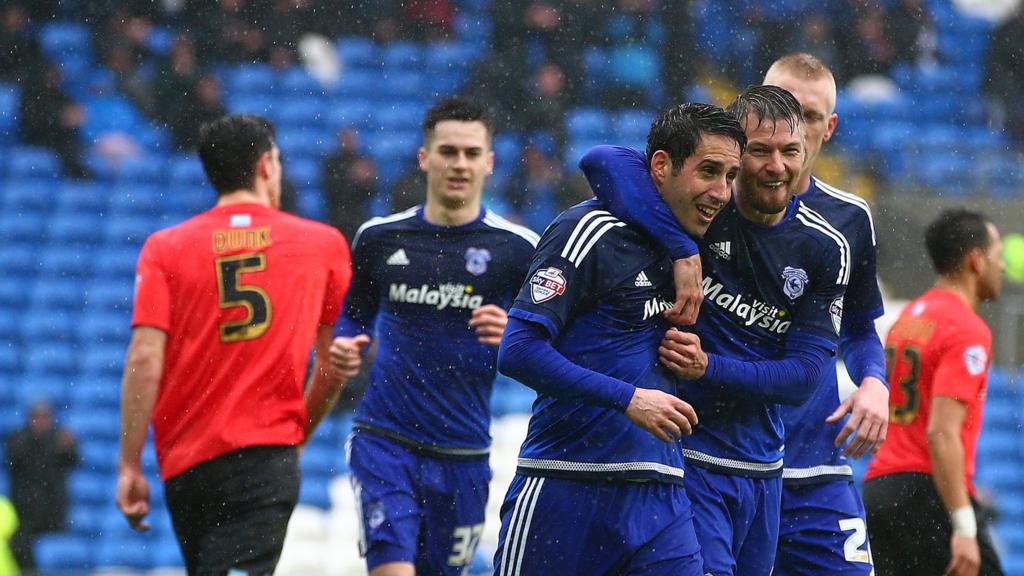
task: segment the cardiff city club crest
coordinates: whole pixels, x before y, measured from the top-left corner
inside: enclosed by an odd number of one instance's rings
[[[553,267],[538,270],[530,279],[531,295],[532,301],[536,304],[540,304],[564,293],[566,288],[566,280],[561,270]]]
[[[465,252],[466,266],[466,270],[475,276],[479,276],[486,272],[488,262],[492,259],[489,250],[471,247]]]
[[[790,300],[794,300],[799,297],[804,293],[805,287],[808,281],[808,274],[802,269],[790,267],[786,266],[781,274],[784,282],[783,286],[783,290],[785,294]]]

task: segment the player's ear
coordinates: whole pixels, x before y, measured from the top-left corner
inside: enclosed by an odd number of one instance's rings
[[[427,149],[421,145],[417,152],[417,156],[419,168],[423,171],[427,171]]]
[[[979,248],[973,248],[967,254],[965,263],[969,268],[970,272],[975,275],[980,275],[984,273],[986,262],[986,256],[983,250]]]
[[[838,116],[835,112],[827,119],[826,129],[824,134],[823,141],[828,142],[831,138],[838,125]]]
[[[667,152],[663,150],[658,150],[652,155],[651,162],[651,175],[656,184],[660,186],[665,182],[671,171],[671,160]]]

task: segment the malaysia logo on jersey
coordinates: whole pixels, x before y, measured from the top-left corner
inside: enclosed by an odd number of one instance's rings
[[[717,282],[710,276],[705,276],[703,282],[704,302],[714,304],[724,312],[728,312],[738,317],[744,326],[762,328],[777,334],[785,334],[791,326],[791,321],[783,320],[787,312],[767,302],[763,302],[757,299],[745,300],[742,294],[730,294],[721,282]]]
[[[657,316],[673,307],[673,303],[667,301],[661,298],[656,297],[646,301],[644,305],[644,313],[643,320],[645,321],[653,317]]]
[[[537,270],[530,280],[531,296],[532,301],[536,304],[540,304],[564,293],[566,288],[566,280],[561,270],[553,267]]]
[[[794,300],[803,294],[808,280],[808,275],[803,269],[788,267],[787,265],[782,272],[783,284],[783,290],[785,294],[790,300]]]
[[[466,265],[466,270],[476,276],[482,275],[486,272],[488,263],[491,259],[491,255],[488,249],[479,249],[471,246],[465,253]]]
[[[976,376],[984,372],[987,365],[987,354],[983,345],[974,345],[969,347],[964,351],[963,356],[966,368],[970,375]]]
[[[837,334],[840,332],[843,312],[843,298],[841,295],[831,303],[829,311],[830,313],[833,326]]]
[[[402,284],[391,284],[389,288],[389,299],[394,302],[427,305],[442,310],[449,308],[474,310],[483,304],[483,295],[475,294],[473,286],[459,283],[445,283],[434,287],[424,284],[418,287]]]

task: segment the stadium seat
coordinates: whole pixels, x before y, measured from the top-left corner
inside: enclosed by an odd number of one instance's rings
[[[120,375],[123,370],[125,349],[124,345],[108,344],[97,344],[88,347],[82,352],[81,365],[82,373],[86,376],[111,375]]]
[[[266,93],[274,88],[277,78],[272,68],[264,64],[246,64],[235,68],[229,72],[225,84],[226,92],[231,93],[249,94]]]
[[[91,552],[92,546],[88,540],[80,534],[70,533],[52,533],[39,536],[34,542],[34,553],[37,564],[37,568],[45,573],[54,573],[73,570],[87,570],[93,567]]]
[[[308,98],[299,97],[297,98],[288,98],[282,102],[278,119],[280,127],[294,128],[313,127],[319,128],[323,122],[322,118],[325,107],[314,105],[310,102]]]
[[[216,200],[216,194],[209,184],[204,180],[200,182],[195,182],[191,184],[177,183],[163,194],[161,204],[163,211],[170,214],[180,214],[190,216],[200,213],[211,208]]]
[[[53,204],[53,197],[58,189],[58,184],[48,177],[40,178],[29,175],[23,177],[12,176],[4,181],[3,192],[3,207],[5,211],[40,213],[45,213],[51,211]]]
[[[279,83],[281,92],[290,96],[297,96],[305,98],[322,96],[325,91],[319,82],[306,70],[300,66],[294,66],[284,72]],[[320,107],[313,106],[315,109]]]
[[[94,273],[97,278],[103,278],[121,284],[127,279],[127,284],[131,283],[134,273],[140,247],[123,246],[118,249],[107,248],[95,254],[93,258]]]
[[[104,428],[98,420],[94,419],[90,421],[87,416],[77,411],[73,420],[70,416],[66,420],[66,426],[79,437],[85,440],[79,444],[79,451],[81,458],[80,468],[92,472],[108,475],[113,475],[117,472],[119,425],[119,420],[116,412],[99,414],[105,419],[112,422],[113,426],[108,425]],[[104,434],[101,438],[98,434]]]
[[[287,179],[300,189],[311,187],[320,188],[322,177],[321,163],[317,160],[312,158],[300,158],[289,158],[285,161],[284,172]]]
[[[118,312],[127,315],[133,303],[133,296],[134,286],[130,277],[126,282],[124,278],[97,278],[86,289],[86,299],[90,306],[90,311],[103,311]],[[131,265],[134,266],[134,259]]]
[[[341,473],[338,463],[344,460],[344,453],[335,446],[314,441],[308,444],[303,452],[300,464],[304,475],[325,476],[333,476]]]
[[[69,392],[69,400],[76,409],[93,409],[102,410],[106,408],[118,409],[120,400],[120,384],[119,375],[109,375],[105,377],[82,378]]]
[[[337,52],[342,61],[342,65],[347,69],[377,67],[380,63],[377,54],[377,49],[376,45],[372,39],[364,37],[343,37],[338,40],[337,45]]]
[[[90,276],[92,272],[92,255],[89,251],[81,250],[69,250],[64,246],[51,246],[46,247],[40,254],[40,273],[48,278],[59,277],[82,278]]]
[[[99,519],[95,511],[93,506],[87,505],[83,503],[73,502],[68,512],[67,527],[69,532],[90,538],[94,538],[100,535],[99,528]]]
[[[184,566],[184,561],[177,541],[172,535],[158,538],[154,541],[151,547],[152,557],[152,565],[156,568],[176,568]]]
[[[98,245],[102,240],[101,231],[99,227],[99,215],[80,212],[58,213],[48,220],[47,227],[51,246],[59,246],[66,250],[74,249],[79,250],[84,249],[84,247]]]
[[[79,280],[72,277],[62,277],[59,270],[49,270],[43,269],[32,291],[31,301],[34,307],[39,308],[39,313],[48,310],[60,310],[77,311],[81,309],[85,301],[85,295],[82,284]]]
[[[21,333],[23,341],[29,344],[52,341],[71,342],[75,339],[75,320],[78,316],[78,308],[74,307],[62,309],[51,308],[43,304],[38,304],[24,314],[21,321]]]
[[[277,121],[281,108],[281,100],[271,95],[260,93],[229,93],[226,100],[228,109],[233,113],[240,114],[255,114],[263,116],[273,121]]]
[[[425,46],[414,42],[404,41],[390,42],[384,49],[382,57],[385,71],[415,70],[423,66],[424,62],[424,52],[427,50]]]
[[[68,53],[89,53],[92,35],[88,26],[79,22],[60,21],[45,24],[40,30],[38,38],[42,52],[52,60],[59,61]]]
[[[56,342],[40,342],[28,348],[25,361],[26,374],[32,373],[39,374],[54,374],[68,376],[74,373],[76,369],[75,354],[74,348],[70,343]]]
[[[4,333],[5,328],[1,327],[6,320],[0,319],[0,374],[6,374],[5,379],[16,372],[20,366],[20,346],[16,344],[10,336]],[[5,400],[13,400],[8,396],[6,388],[0,386],[0,399]]]
[[[159,228],[158,221],[147,214],[135,214],[131,215],[113,215],[103,220],[103,235],[107,246],[115,246],[124,245],[141,247],[148,236]]]
[[[118,181],[131,184],[139,183],[148,184],[156,184],[165,180],[167,174],[166,157],[154,154],[128,160],[117,166],[116,175]]]
[[[116,476],[89,471],[79,468],[71,472],[68,478],[68,489],[71,502],[93,507],[110,505],[113,501],[116,491]]]
[[[566,126],[569,138],[575,140],[580,139],[597,140],[611,137],[607,113],[601,109],[593,108],[578,108],[568,112],[566,119]]]
[[[623,110],[614,116],[612,122],[614,132],[619,140],[628,142],[645,140],[651,123],[655,116],[652,112],[641,110]]]
[[[169,163],[170,179],[172,184],[176,186],[203,186],[207,184],[206,176],[201,163],[197,155],[193,154],[184,154],[170,158]]]
[[[310,475],[311,476],[303,476],[300,488],[299,503],[312,506],[323,509],[328,509],[332,506],[330,504],[329,487],[330,477]]]
[[[388,97],[395,98],[417,99],[421,96],[424,90],[429,89],[425,84],[425,79],[421,71],[406,71],[386,70],[383,76],[377,79],[377,86],[378,94]]]
[[[382,89],[381,82],[382,75],[380,71],[367,71],[355,69],[346,69],[341,76],[339,87],[339,91],[341,95],[347,97],[370,98],[379,97],[384,93]]]
[[[107,207],[109,200],[109,189],[103,184],[95,182],[63,181],[57,189],[56,208],[57,213],[73,213],[78,212],[98,215],[103,213]],[[46,199],[52,202],[52,197]]]
[[[323,112],[328,127],[333,130],[344,128],[364,129],[370,126],[375,107],[371,101],[357,98],[339,98]]]
[[[77,326],[76,337],[81,344],[88,345],[95,343],[107,343],[127,345],[130,337],[130,327],[128,319],[123,314],[99,310],[86,312]]]
[[[9,141],[13,141],[17,133],[18,121],[18,115],[20,103],[20,89],[16,83],[0,83],[0,136],[4,136]]]
[[[39,253],[32,244],[8,242],[0,252],[0,270],[3,270],[5,275],[3,280],[8,281],[33,276],[40,267]],[[14,285],[6,285],[0,281],[0,303],[12,302],[11,297],[16,297],[18,301],[23,301],[27,292],[16,293]]]
[[[336,147],[336,138],[329,132],[304,128],[281,128],[278,132],[278,142],[282,155],[290,156],[294,155],[298,156],[315,157],[328,153]]]
[[[93,561],[95,567],[147,569],[152,567],[151,541],[143,535],[140,535],[130,530],[114,538],[107,537],[100,540],[95,546]],[[126,521],[120,518],[122,524],[128,529]]]

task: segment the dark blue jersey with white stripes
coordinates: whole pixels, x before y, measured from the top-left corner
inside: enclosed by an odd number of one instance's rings
[[[374,333],[378,349],[367,390],[356,412],[355,425],[444,454],[467,455],[486,453],[490,443],[489,428],[490,421],[489,400],[496,369],[497,348],[478,343],[476,332],[467,325],[473,310],[489,303],[508,309],[525,277],[538,236],[484,209],[475,221],[461,226],[441,227],[425,221],[422,206],[404,212],[367,221],[357,232],[352,247],[353,277],[336,333],[343,336]]]
[[[701,242],[705,300],[693,331],[699,335],[704,351],[747,362],[783,358],[788,339],[819,342],[835,351],[843,312],[843,297],[850,273],[850,246],[840,233],[819,214],[798,199],[792,199],[781,222],[769,227],[744,219],[733,200],[718,213]],[[686,461],[725,472],[759,476],[781,475],[783,451],[783,428],[780,405],[757,396],[729,394],[728,383],[710,390],[699,380],[680,383],[680,395],[693,405],[701,422],[692,435],[683,439]]]
[[[589,200],[561,213],[545,231],[534,257],[527,280],[510,311],[510,316],[543,327],[554,349],[571,363],[635,386],[675,393],[673,376],[658,363],[656,347],[670,325],[662,318],[673,297],[671,263],[666,253]],[[605,481],[647,479],[682,484],[683,460],[679,443],[664,443],[631,422],[624,413],[630,394],[615,406],[595,402],[582,396],[554,394],[537,382],[523,381],[539,388],[526,439],[521,449],[518,471],[522,475]]]
[[[853,264],[843,306],[843,346],[851,324],[867,322],[872,332],[867,338],[873,338],[880,354],[882,346],[869,323],[883,314],[883,304],[876,277],[876,258],[875,237],[870,209],[866,201],[854,195],[837,189],[813,177],[808,191],[800,196],[800,201],[823,216],[840,232],[850,245]],[[828,424],[824,421],[841,403],[835,364],[829,364],[811,398],[801,406],[783,406],[786,441],[784,480],[788,483],[823,481],[834,478],[852,476],[852,470],[842,453],[843,447],[834,447],[834,441],[842,428],[843,422]],[[850,370],[856,385],[860,384],[854,370]],[[884,373],[862,375],[873,375],[884,380]]]

